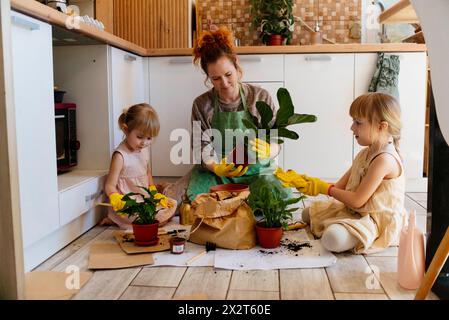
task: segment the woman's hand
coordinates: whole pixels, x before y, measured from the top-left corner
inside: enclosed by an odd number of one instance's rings
[[[255,139],[250,141],[251,149],[253,151],[256,153],[258,158],[262,159],[266,159],[270,157],[270,144],[262,139],[257,138]]]
[[[217,176],[224,177],[240,177],[244,175],[247,171],[248,170],[248,166],[244,167],[240,164],[236,169],[234,163],[231,163],[227,164],[226,162],[226,158],[223,158],[220,163],[221,164],[215,164],[213,167],[213,171]]]

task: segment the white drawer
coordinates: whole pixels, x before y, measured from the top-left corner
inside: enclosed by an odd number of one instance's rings
[[[101,201],[103,193],[104,177],[99,178],[95,178],[80,185],[59,193],[60,222],[61,226],[65,225],[83,214],[92,208],[93,204]]]
[[[240,62],[243,72],[243,82],[254,82],[277,81],[284,81],[284,55],[280,54],[275,54],[273,55],[239,55]]]

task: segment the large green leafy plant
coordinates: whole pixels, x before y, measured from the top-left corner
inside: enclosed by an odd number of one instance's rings
[[[255,216],[262,216],[265,227],[269,228],[282,227],[286,228],[288,224],[288,220],[292,218],[292,213],[299,208],[291,208],[290,206],[304,199],[306,196],[302,196],[295,198],[288,198],[282,189],[274,187],[272,181],[261,177],[251,184],[250,185],[250,194],[248,198],[248,204],[251,208]]]
[[[265,137],[257,136],[270,142],[270,138],[277,138],[277,143],[281,143],[285,142],[280,138],[287,138],[295,140],[299,139],[299,135],[294,131],[287,129],[287,127],[298,124],[315,122],[318,118],[314,115],[308,114],[298,114],[294,113],[294,106],[290,94],[286,88],[279,88],[277,92],[277,97],[279,105],[279,109],[277,112],[275,121],[273,121],[274,114],[270,106],[264,101],[256,101],[256,107],[260,115],[261,121],[259,122],[258,118],[253,116],[253,122],[243,118],[243,124],[249,129],[255,130],[258,133],[263,132],[258,129],[264,129],[265,131]]]
[[[291,40],[294,29],[293,0],[251,0],[251,14],[253,18],[253,26],[260,28],[260,37],[263,43],[267,43],[271,35],[280,35],[287,39],[286,43],[289,44]]]
[[[130,217],[137,216],[133,222],[135,224],[152,224],[156,222],[156,214],[161,209],[156,209],[160,203],[164,207],[168,206],[167,198],[165,196],[158,192],[155,186],[150,186],[149,188],[143,187],[138,187],[144,190],[147,196],[142,195],[144,194],[130,192],[130,193],[125,194],[121,200],[123,203],[123,208],[117,211],[119,213],[128,215]],[[137,202],[137,199],[142,200]]]

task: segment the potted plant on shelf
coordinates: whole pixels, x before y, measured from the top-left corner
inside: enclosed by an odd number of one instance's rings
[[[300,197],[288,199],[282,191],[277,188],[273,188],[272,183],[269,179],[265,179],[264,177],[261,177],[250,185],[250,194],[248,198],[248,204],[251,208],[255,216],[262,216],[262,218],[256,225],[256,232],[259,245],[264,248],[275,248],[279,246],[283,232],[283,228],[287,228],[288,224],[288,220],[292,218],[292,213],[299,208],[290,208],[291,205],[303,200],[306,196],[302,195]]]
[[[157,191],[156,186],[150,186],[148,187],[138,187],[145,191],[146,195],[131,192],[124,195],[114,206],[118,214],[126,215],[131,218],[134,218],[132,224],[134,235],[136,245],[150,246],[158,243],[158,233],[159,221],[156,220],[156,213],[163,207],[169,207],[168,199],[162,194]]]
[[[282,45],[286,39],[286,44],[290,44],[294,28],[293,4],[293,0],[251,0],[251,12],[253,19],[253,26],[259,28],[261,38],[263,43],[269,45]]]

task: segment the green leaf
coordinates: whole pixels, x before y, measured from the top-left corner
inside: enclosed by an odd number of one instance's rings
[[[299,139],[299,135],[295,132],[287,129],[285,128],[279,128],[278,131],[278,136],[281,137],[289,138],[290,139],[295,140]]]
[[[317,117],[315,115],[303,114],[295,114],[289,118],[287,124],[290,125],[298,124],[303,123],[310,123],[315,122],[317,121]]]
[[[279,109],[276,116],[276,127],[284,127],[288,124],[288,120],[294,115],[294,106],[291,99],[290,95],[287,89],[285,88],[279,88],[277,92],[277,97],[279,105]]]
[[[261,117],[261,122],[262,128],[267,129],[269,129],[268,124],[269,126],[269,124],[273,118],[273,112],[271,108],[266,102],[262,101],[257,101],[256,103],[256,107]]]
[[[255,123],[247,119],[242,119],[243,124],[244,124],[247,129],[258,130],[258,127],[254,124]]]

